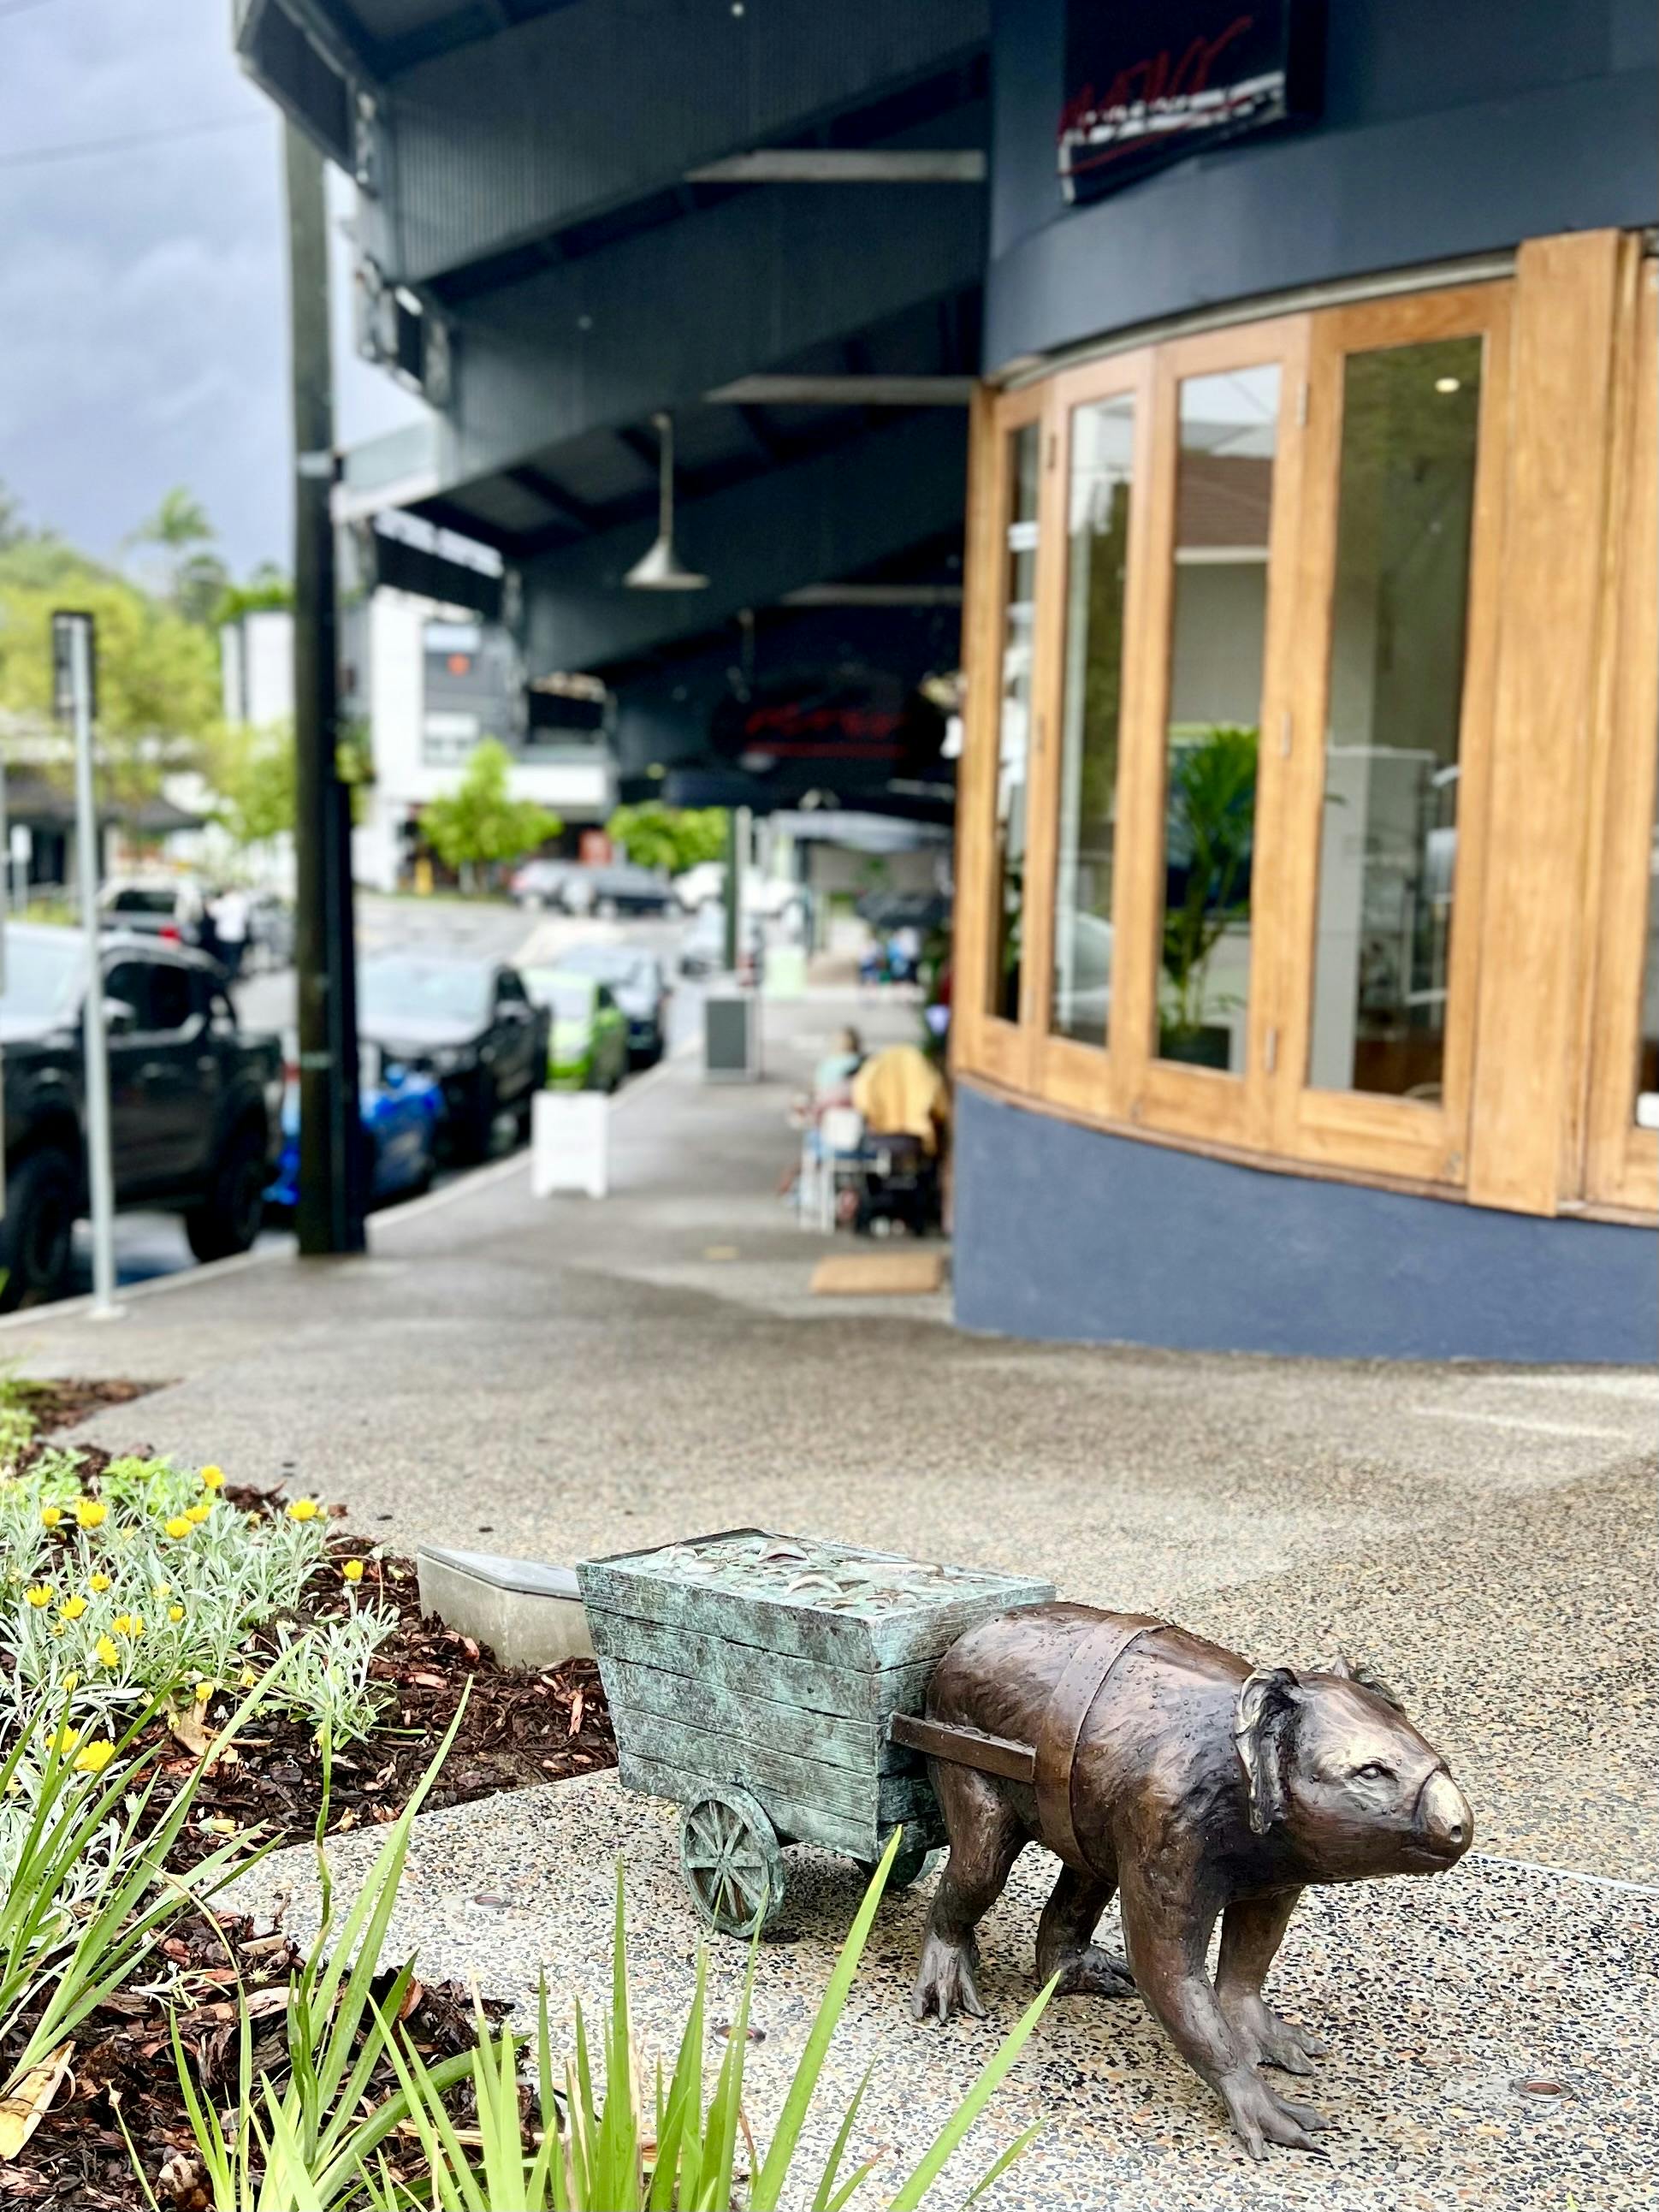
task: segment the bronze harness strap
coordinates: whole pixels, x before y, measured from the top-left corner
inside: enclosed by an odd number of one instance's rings
[[[1148,1633],[1170,1624],[1152,1616],[1113,1615],[1103,1621],[1081,1639],[1047,1702],[1036,1736],[1034,1781],[1042,1840],[1069,1865],[1084,1873],[1095,1871],[1076,1834],[1073,1816],[1072,1793],[1076,1750],[1087,1717],[1112,1671],[1131,1645]]]

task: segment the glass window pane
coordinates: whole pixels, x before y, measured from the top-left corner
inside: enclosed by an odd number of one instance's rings
[[[1158,1056],[1242,1073],[1244,1067],[1249,988],[1251,864],[1265,642],[1270,532],[1280,379],[1278,365],[1267,364],[1184,380],[1180,387],[1170,708],[1165,775],[1164,900],[1159,1000]]]
[[[989,1012],[1013,1022],[1019,1018],[1027,816],[1026,800],[1036,606],[1040,425],[1035,422],[1022,425],[1009,439],[1010,493],[1006,553],[1005,605],[994,836],[994,957],[989,985]]]
[[[1353,355],[1346,368],[1309,1082],[1315,1085],[1437,1100],[1441,1093],[1451,937],[1462,696],[1483,341],[1474,337]]]
[[[1108,1039],[1112,951],[1112,889],[1134,418],[1133,400],[1127,394],[1076,410],[1072,422],[1063,714],[1051,1027],[1054,1033],[1098,1046]]]

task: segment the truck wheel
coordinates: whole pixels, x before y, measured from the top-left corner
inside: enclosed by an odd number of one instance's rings
[[[245,1253],[252,1247],[262,1225],[264,1194],[267,1176],[264,1134],[257,1126],[245,1121],[231,1133],[215,1167],[206,1202],[185,1215],[186,1233],[191,1252],[199,1261],[210,1261]]]
[[[73,1228],[78,1208],[78,1177],[70,1157],[56,1148],[44,1147],[26,1157],[9,1175],[3,1219],[0,1219],[0,1311],[41,1303],[63,1294],[67,1285]]]

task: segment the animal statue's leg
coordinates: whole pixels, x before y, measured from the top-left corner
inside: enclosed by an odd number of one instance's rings
[[[1270,1896],[1233,1902],[1224,1912],[1216,1980],[1217,1996],[1222,2009],[1239,2041],[1254,2050],[1255,2058],[1302,2075],[1313,2072],[1312,2059],[1326,2055],[1328,2047],[1319,2037],[1286,2020],[1262,2000],[1261,1988],[1302,1891],[1293,1888]]]
[[[1267,2142],[1311,2151],[1321,2148],[1310,2130],[1325,2124],[1322,2114],[1278,2096],[1261,2078],[1250,2051],[1232,2030],[1206,1973],[1206,1952],[1216,1910],[1202,1906],[1188,1888],[1161,1881],[1155,1894],[1138,1869],[1124,1868],[1121,1883],[1121,1911],[1128,1957],[1139,1990],[1188,2063],[1220,2095],[1235,2130],[1253,2158],[1264,2158]]]
[[[1085,1875],[1064,1865],[1041,1917],[1036,1941],[1036,1972],[1043,1984],[1058,1972],[1057,1995],[1091,1994],[1124,1998],[1136,1994],[1127,1961],[1091,1942],[1097,1925],[1116,1888],[1115,1881]]]
[[[975,1927],[1001,1892],[1026,1838],[1022,1828],[987,1778],[975,1771],[943,1761],[928,1763],[951,1844],[948,1859],[935,1891],[913,1994],[913,2015],[920,2021],[934,2010],[942,2022],[958,2007],[978,2018],[985,2014],[974,1977],[979,1961]]]

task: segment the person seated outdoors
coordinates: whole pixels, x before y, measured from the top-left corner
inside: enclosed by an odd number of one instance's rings
[[[939,1070],[915,1045],[907,1042],[887,1047],[863,1063],[852,1081],[852,1098],[870,1133],[889,1137],[906,1135],[916,1140],[930,1158],[939,1155],[950,1118],[949,1093]]]
[[[850,1103],[854,1079],[865,1060],[859,1031],[850,1026],[842,1028],[837,1034],[832,1048],[816,1066],[813,1079],[812,1105],[816,1114],[828,1105]]]

